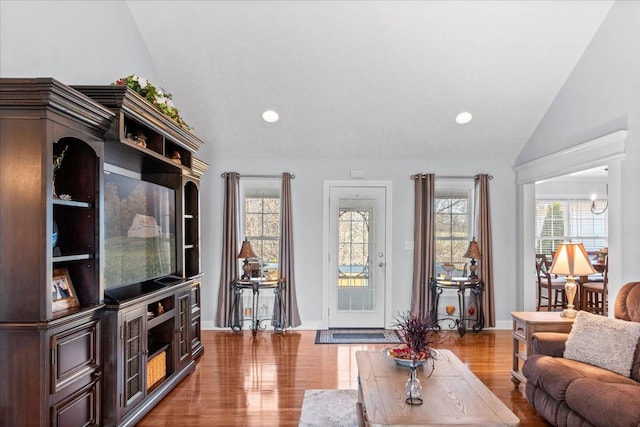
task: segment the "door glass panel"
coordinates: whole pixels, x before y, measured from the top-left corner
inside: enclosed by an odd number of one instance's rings
[[[371,232],[374,228],[372,203],[372,199],[340,199],[339,204],[338,233],[338,293],[338,310],[355,311],[368,311],[376,309],[376,296],[375,281],[371,274],[376,271],[371,265],[375,239]]]

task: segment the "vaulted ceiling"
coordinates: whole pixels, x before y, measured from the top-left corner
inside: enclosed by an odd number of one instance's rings
[[[167,91],[173,93],[176,105],[197,135],[206,141],[215,157],[312,158],[474,158],[501,157],[514,160],[563,85],[614,2],[610,1],[131,1],[126,1]],[[262,112],[271,109],[278,112],[281,120],[272,124],[262,121]],[[453,119],[462,111],[472,112],[472,122],[458,126]]]

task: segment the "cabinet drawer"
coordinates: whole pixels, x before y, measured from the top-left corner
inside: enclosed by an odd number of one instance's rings
[[[94,320],[79,327],[67,330],[53,335],[52,340],[52,360],[54,368],[52,371],[52,393],[56,393],[71,383],[100,369],[99,351],[100,335],[100,324],[99,320]]]
[[[513,330],[513,334],[521,339],[526,341],[527,335],[527,325],[526,323],[519,320],[514,320]]]

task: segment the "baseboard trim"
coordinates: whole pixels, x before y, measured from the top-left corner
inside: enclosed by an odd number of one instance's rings
[[[299,326],[290,330],[315,330],[326,329],[321,320],[315,321],[308,321],[304,322]],[[513,326],[512,320],[501,320],[496,322],[496,326],[492,328],[485,328],[485,330],[511,330]],[[216,327],[214,321],[203,321],[201,325],[202,330],[227,330],[230,332],[231,328],[222,328]]]

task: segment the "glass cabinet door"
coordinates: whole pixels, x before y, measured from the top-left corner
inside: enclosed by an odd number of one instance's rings
[[[124,366],[123,372],[124,376],[124,396],[122,404],[125,408],[133,405],[143,398],[145,394],[146,362],[145,352],[146,332],[145,318],[146,314],[142,308],[123,314],[123,334],[124,356],[123,360]]]

